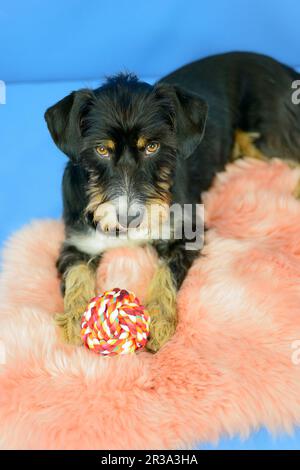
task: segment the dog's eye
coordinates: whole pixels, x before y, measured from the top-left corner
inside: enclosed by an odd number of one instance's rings
[[[107,157],[109,156],[109,152],[108,148],[104,145],[100,145],[96,147],[96,152],[102,157]]]
[[[157,152],[160,146],[161,145],[157,142],[151,142],[146,146],[145,151],[145,153],[148,155],[153,154]]]
[[[146,154],[151,154],[155,153],[159,149],[160,145],[158,142],[151,142],[148,144],[147,145],[145,149]]]

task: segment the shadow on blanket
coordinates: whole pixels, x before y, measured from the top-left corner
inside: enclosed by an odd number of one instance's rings
[[[6,355],[0,368],[0,443],[2,448],[26,449],[175,448],[218,439],[221,435],[238,433],[245,435],[262,424],[274,431],[281,430],[290,431],[294,424],[300,424],[300,351],[300,289],[300,204],[290,195],[300,176],[300,169],[290,169],[281,161],[265,162],[248,160],[238,161],[217,177],[214,187],[204,198],[208,231],[205,255],[194,264],[178,296],[179,326],[173,339],[156,355],[145,353],[111,358],[99,357],[83,348],[65,346],[59,343],[53,320],[53,314],[63,309],[54,264],[63,235],[62,223],[53,221],[36,222],[14,235],[5,248],[1,290],[0,336]],[[117,286],[130,288],[142,297],[153,272],[156,260],[151,248],[118,249],[106,254],[98,274],[100,290]]]

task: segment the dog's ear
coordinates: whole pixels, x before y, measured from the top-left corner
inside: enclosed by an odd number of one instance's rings
[[[88,109],[94,100],[94,95],[92,91],[83,89],[75,92],[73,92],[48,109],[45,114],[45,118],[50,133],[56,145],[68,156],[73,160],[77,159],[81,149],[82,125],[83,119]]]
[[[172,104],[171,114],[177,134],[177,143],[179,152],[184,158],[188,158],[193,153],[200,143],[204,135],[208,111],[208,106],[206,102],[200,98],[197,94],[187,91],[176,85],[162,83],[155,86],[156,92],[165,100],[167,96]]]

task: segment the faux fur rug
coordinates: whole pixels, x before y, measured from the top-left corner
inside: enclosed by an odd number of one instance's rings
[[[280,430],[290,431],[295,424],[300,424],[300,331],[300,203],[290,196],[300,177],[299,169],[290,169],[278,160],[268,163],[248,160],[237,162],[217,177],[214,187],[205,197],[206,217],[209,229],[204,255],[194,264],[178,296],[179,326],[173,339],[155,356],[148,353],[110,358],[100,357],[83,348],[68,347],[60,344],[52,319],[55,312],[63,311],[54,264],[63,235],[62,223],[53,221],[37,221],[15,235],[5,248],[1,290],[0,331],[3,363],[6,351],[6,363],[0,366],[0,442],[2,448],[23,449],[79,449],[176,448],[214,441],[223,435],[246,434],[262,425],[273,431]],[[117,286],[132,289],[143,298],[157,260],[151,249],[117,249],[106,254],[99,273],[99,291]]]

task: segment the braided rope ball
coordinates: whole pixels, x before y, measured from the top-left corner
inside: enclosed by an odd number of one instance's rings
[[[145,309],[140,303],[139,299],[131,292],[124,289],[115,288],[102,294],[92,299],[83,315],[81,322],[81,335],[84,345],[98,354],[110,356],[130,353],[142,348],[146,345],[149,332],[150,318]]]

